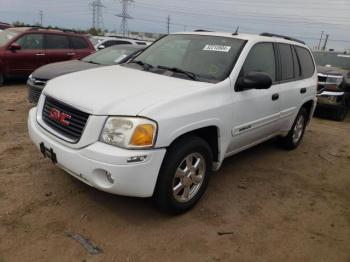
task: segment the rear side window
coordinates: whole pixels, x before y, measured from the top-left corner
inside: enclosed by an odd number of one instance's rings
[[[41,34],[26,34],[18,39],[16,42],[16,43],[20,45],[22,49],[43,49],[43,35]]]
[[[75,36],[71,36],[70,38],[72,45],[73,48],[76,49],[87,49],[89,48],[88,44],[85,40],[84,38]]]
[[[64,35],[60,35],[48,34],[46,36],[46,48],[49,49],[69,49],[70,47],[68,38]]]
[[[109,40],[111,41],[107,41],[101,44],[104,45],[102,46],[109,47],[115,45],[131,44],[130,42],[117,40]]]
[[[289,80],[294,78],[294,68],[292,51],[291,46],[287,44],[278,44],[279,48],[280,57],[282,70],[282,80]]]
[[[306,49],[301,47],[296,46],[295,48],[299,59],[301,69],[302,77],[306,77],[304,78],[310,77],[314,74],[315,68],[310,52]]]
[[[242,69],[243,70],[243,74],[245,75],[251,72],[263,72],[268,74],[271,78],[273,82],[276,81],[276,66],[275,55],[273,45],[272,43],[260,43],[253,46],[253,47],[247,57]]]
[[[293,55],[294,67],[295,78],[300,78],[301,76],[301,70],[299,62],[295,49],[295,47],[293,47],[292,50]]]
[[[136,42],[137,45],[146,45],[146,43],[144,42]]]

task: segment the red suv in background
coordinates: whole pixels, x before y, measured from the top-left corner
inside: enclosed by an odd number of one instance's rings
[[[57,30],[17,27],[19,28],[10,28],[0,32],[0,86],[6,78],[20,78],[27,77],[37,68],[46,64],[62,61],[82,58],[96,51],[86,36],[79,34],[65,32]]]

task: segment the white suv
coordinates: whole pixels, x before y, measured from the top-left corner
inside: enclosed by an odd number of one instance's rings
[[[28,124],[30,137],[45,157],[78,179],[95,188],[115,194],[139,197],[153,197],[157,206],[168,212],[179,213],[190,209],[203,195],[213,170],[218,170],[225,158],[276,136],[280,137],[281,142],[286,148],[293,149],[298,146],[303,136],[305,127],[313,114],[316,102],[317,74],[312,56],[305,44],[290,38],[268,34],[254,35],[208,32],[173,33],[156,42],[128,64],[89,70],[66,75],[49,81],[40,98],[38,105],[29,112]]]

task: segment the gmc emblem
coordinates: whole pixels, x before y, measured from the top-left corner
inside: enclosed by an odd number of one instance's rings
[[[51,108],[49,117],[59,123],[64,126],[69,126],[70,124],[70,122],[66,120],[68,119],[71,119],[71,115],[69,115],[54,108]]]

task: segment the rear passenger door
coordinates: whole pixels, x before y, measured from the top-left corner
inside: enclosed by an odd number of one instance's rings
[[[48,63],[52,63],[57,62],[74,59],[75,57],[75,53],[73,49],[71,49],[69,40],[67,36],[62,34],[46,34],[45,37],[45,50]]]
[[[242,67],[239,78],[252,72],[262,72],[267,73],[271,78],[274,84],[268,89],[252,89],[239,91],[235,90],[233,97],[232,110],[233,116],[232,139],[228,149],[228,154],[239,151],[258,143],[272,136],[278,132],[280,128],[280,110],[279,87],[276,83],[277,77],[277,70],[278,66],[275,47],[273,43],[259,43],[252,47]]]
[[[280,73],[279,77],[281,106],[281,127],[282,131],[289,131],[300,108],[306,96],[311,90],[307,83],[309,78],[313,75],[314,69],[313,62],[308,50],[304,48],[292,45],[281,43],[278,44],[280,67]]]
[[[90,47],[89,49],[89,44],[88,44],[86,39],[82,37],[76,36],[69,36],[70,42],[71,42],[71,46],[74,50],[75,54],[74,58],[76,59],[80,59],[92,53]]]

